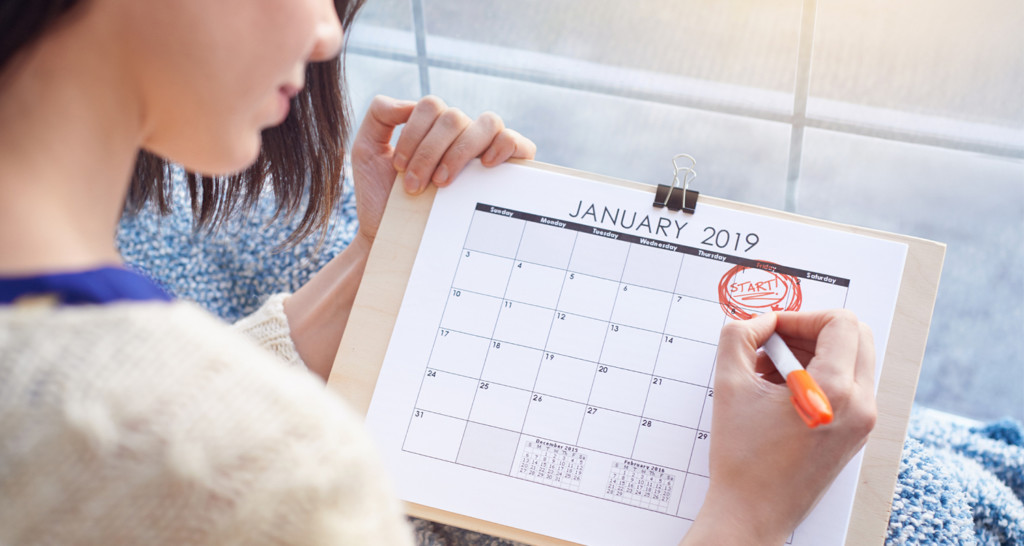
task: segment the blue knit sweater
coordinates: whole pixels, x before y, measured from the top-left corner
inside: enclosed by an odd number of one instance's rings
[[[264,195],[255,214],[234,220],[213,233],[194,233],[185,185],[179,175],[174,182],[175,213],[164,218],[149,209],[121,221],[118,246],[128,264],[154,279],[173,296],[195,301],[230,322],[255,310],[269,294],[295,291],[353,239],[357,225],[352,187],[346,183],[345,200],[330,222],[330,233],[321,245],[314,236],[284,251],[275,251],[298,222],[269,224],[274,212],[272,195]],[[904,448],[889,526],[887,544],[1024,544],[1024,426],[1011,420],[982,424],[915,407]],[[506,541],[423,521],[414,521],[420,544],[510,544]]]

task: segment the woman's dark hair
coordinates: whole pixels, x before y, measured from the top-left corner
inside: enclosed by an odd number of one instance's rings
[[[332,211],[340,199],[344,150],[350,132],[347,97],[343,93],[343,55],[331,61],[314,63],[307,68],[305,89],[293,99],[289,115],[283,124],[263,130],[261,153],[254,164],[240,173],[216,177],[185,173],[197,229],[216,227],[239,209],[248,210],[256,204],[266,181],[271,184],[277,203],[277,216],[292,217],[305,204],[305,210],[299,225],[286,241],[291,244],[317,230],[325,230]],[[56,21],[80,4],[82,0],[0,0],[0,68],[6,67],[18,51],[37,38]],[[171,212],[170,162],[145,151],[140,151],[125,205],[126,212],[135,213],[151,199],[163,215]],[[347,31],[364,0],[333,0],[343,28]]]

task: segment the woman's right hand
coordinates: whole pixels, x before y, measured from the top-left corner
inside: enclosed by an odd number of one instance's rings
[[[710,447],[710,483],[703,507],[682,544],[782,544],[814,506],[844,466],[863,445],[877,418],[874,391],[875,353],[870,329],[847,310],[803,313],[773,313],[745,321],[731,321],[722,329],[715,381],[715,398]],[[833,423],[808,429],[791,404],[789,389],[759,347],[777,330],[829,398],[835,415]]]

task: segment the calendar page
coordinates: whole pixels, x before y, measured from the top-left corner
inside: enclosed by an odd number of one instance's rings
[[[405,500],[557,538],[587,544],[676,544],[696,517],[709,484],[708,457],[714,399],[713,382],[719,334],[724,323],[775,310],[851,309],[873,329],[877,355],[884,355],[906,255],[906,245],[700,203],[693,215],[652,207],[653,193],[518,165],[486,169],[474,161],[453,186],[438,190],[366,419]],[[845,468],[811,515],[788,540],[793,544],[842,544],[849,522],[862,454]]]

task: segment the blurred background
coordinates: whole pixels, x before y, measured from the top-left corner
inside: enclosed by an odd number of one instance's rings
[[[368,0],[348,38],[347,79],[358,121],[375,93],[411,100],[432,92],[474,117],[489,109],[537,143],[540,161],[652,184],[670,182],[672,155],[685,151],[698,159],[696,189],[710,195],[947,243],[947,254],[916,399],[919,404],[978,419],[1011,416],[1024,421],[1024,0],[859,0],[855,2],[804,0],[518,0]]]

